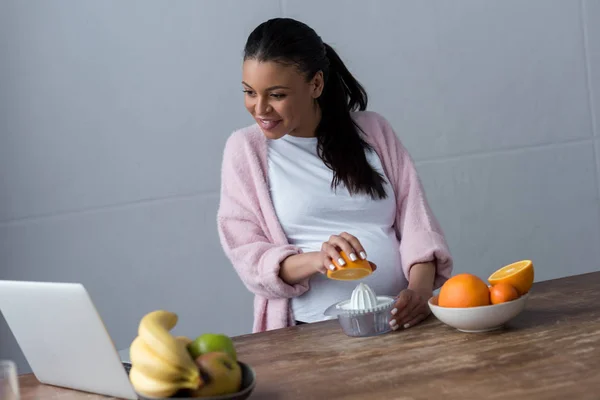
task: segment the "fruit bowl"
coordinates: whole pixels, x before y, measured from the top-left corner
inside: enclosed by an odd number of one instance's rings
[[[498,304],[473,307],[458,308],[448,307],[442,307],[437,304],[438,297],[435,296],[429,299],[428,304],[435,317],[445,324],[463,332],[473,333],[493,331],[500,328],[509,321],[519,314],[525,306],[530,293],[527,293],[514,300]]]
[[[249,398],[256,385],[256,376],[254,371],[248,364],[238,361],[242,372],[242,381],[240,390],[237,392],[225,395],[213,396],[193,397],[190,391],[186,390],[182,390],[175,395],[169,398],[168,399],[173,399],[175,398],[183,400],[244,400]],[[168,400],[165,398],[156,398],[143,396],[138,393],[139,399],[142,400]]]
[[[155,310],[143,316],[138,327],[138,334],[132,342],[129,349],[131,365],[128,371],[129,379],[139,398],[144,400],[176,398],[191,399],[222,399],[239,400],[248,398],[255,387],[255,374],[250,366],[238,360],[235,345],[231,338],[224,334],[204,332],[193,340],[185,336],[173,336],[170,331],[177,325],[178,315],[166,310]]]

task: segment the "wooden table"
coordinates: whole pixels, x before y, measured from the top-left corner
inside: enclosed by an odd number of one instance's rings
[[[235,338],[240,360],[252,365],[257,375],[257,385],[252,398],[270,400],[307,399],[404,399],[522,399],[535,400],[564,399],[571,400],[600,399],[600,272],[535,283],[525,310],[502,330],[477,334],[462,333],[442,324],[433,317],[412,328],[370,338],[351,338],[344,335],[336,321],[310,324]],[[107,398],[39,384],[32,375],[20,376],[22,399],[78,400],[83,398],[97,400]]]

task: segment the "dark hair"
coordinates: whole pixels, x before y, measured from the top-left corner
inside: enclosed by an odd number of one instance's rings
[[[301,22],[288,18],[275,18],[260,24],[248,37],[244,51],[244,60],[253,59],[260,61],[272,61],[294,66],[310,80],[314,77],[317,72],[322,71],[324,76],[324,86],[322,94],[317,100],[321,113],[321,120],[317,128],[316,135],[318,139],[318,155],[333,172],[332,189],[343,182],[351,194],[364,192],[374,198],[387,198],[383,177],[369,163],[364,150],[372,150],[371,146],[362,138],[359,132],[360,128],[352,118],[350,112],[358,110],[366,110],[368,99],[366,91],[348,70],[336,52],[329,45],[325,44],[313,29]]]

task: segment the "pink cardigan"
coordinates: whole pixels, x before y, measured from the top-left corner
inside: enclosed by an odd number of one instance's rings
[[[289,244],[272,205],[268,183],[267,150],[267,140],[256,124],[233,133],[227,141],[223,155],[221,196],[217,219],[219,236],[225,253],[244,284],[255,295],[253,333],[292,326],[294,322],[289,299],[300,295],[309,290],[308,281],[294,285],[288,285],[278,277],[281,262],[289,256],[301,253],[301,249]],[[398,203],[395,225],[395,229],[401,243],[399,249],[401,256],[403,273],[410,280],[410,267],[416,263],[436,260],[435,288],[439,288],[450,276],[452,271],[452,259],[441,228],[428,204],[411,158],[386,120],[377,113],[365,111],[352,114],[366,134],[365,140],[373,147],[381,159],[385,172],[393,187]]]

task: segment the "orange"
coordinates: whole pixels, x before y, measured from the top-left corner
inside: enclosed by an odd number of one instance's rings
[[[454,276],[447,280],[442,286],[439,293],[438,305],[442,307],[453,307],[457,308],[468,307],[473,307],[490,305],[490,291],[486,283],[478,277],[472,274],[467,273],[463,273]]]
[[[335,259],[333,262],[336,268],[334,271],[328,270],[327,275],[330,279],[339,280],[356,280],[361,279],[369,275],[373,272],[371,266],[368,261],[360,259],[353,261],[342,251],[339,253],[346,263],[343,267],[339,265]]]
[[[517,299],[519,295],[515,287],[507,283],[498,283],[490,288],[490,298],[492,304],[498,304],[510,301]]]
[[[505,266],[494,272],[488,279],[489,283],[493,286],[499,283],[507,283],[515,287],[519,294],[520,295],[526,294],[532,287],[534,279],[534,268],[531,260],[523,260]]]

